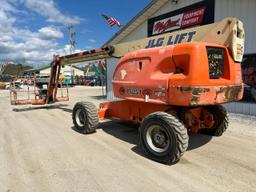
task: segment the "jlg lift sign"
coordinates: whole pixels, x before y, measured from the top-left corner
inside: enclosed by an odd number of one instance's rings
[[[193,38],[193,37],[196,33],[196,31],[192,31],[187,33],[183,33],[167,36],[166,36],[154,39],[150,39],[145,47],[145,48],[149,48],[158,47],[166,45],[172,45],[184,42],[191,42]]]
[[[148,36],[152,36],[177,30],[197,25],[202,25],[212,23],[214,22],[214,0],[210,0],[206,1],[203,1],[184,8],[158,16],[149,20],[148,23]]]

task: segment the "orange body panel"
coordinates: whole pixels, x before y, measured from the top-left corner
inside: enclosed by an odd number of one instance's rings
[[[116,101],[101,103],[98,112],[98,116],[100,120],[109,119],[118,119],[138,123],[142,122],[145,117],[150,114],[154,112],[161,111],[171,114],[175,116],[179,116],[182,112],[184,116],[183,119],[185,127],[189,129],[191,132],[195,133],[201,128],[211,128],[214,122],[213,117],[204,107],[198,107],[179,109],[172,106],[161,104],[150,103],[134,101],[130,100],[119,100],[121,101]]]
[[[174,46],[146,49],[134,52],[123,57],[120,61],[113,75],[113,80],[112,82],[115,96],[120,98],[137,101],[168,105],[190,106],[199,105],[206,105],[224,103],[238,100],[242,98],[243,89],[241,75],[241,68],[240,64],[234,62],[229,51],[226,47],[209,43],[200,43],[187,43],[179,44]],[[222,77],[217,79],[211,79],[209,75],[209,65],[206,47],[220,48],[224,50],[224,60]]]
[[[99,111],[98,110],[99,119],[104,120],[102,119],[109,118],[116,118],[124,120],[137,122],[141,122],[145,116],[156,111],[168,111],[169,107],[169,106],[161,104],[148,103],[142,102],[138,102],[130,100],[120,100],[122,101],[117,101],[101,103]]]

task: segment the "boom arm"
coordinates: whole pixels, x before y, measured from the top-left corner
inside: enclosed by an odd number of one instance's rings
[[[142,39],[113,45],[109,45],[105,47],[97,49],[64,56],[60,57],[61,64],[74,64],[82,62],[103,59],[103,58],[116,57],[118,58],[123,56],[126,54],[137,50],[162,46],[169,46],[180,43],[189,42],[205,42],[218,44],[223,46],[228,47],[232,54],[233,60],[236,62],[241,62],[243,57],[244,49],[244,32],[243,23],[239,20],[235,18],[227,18],[215,23],[207,25],[195,27],[187,29],[164,34]]]

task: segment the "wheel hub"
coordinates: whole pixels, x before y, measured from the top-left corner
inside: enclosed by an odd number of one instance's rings
[[[155,133],[157,134],[153,135],[153,140],[156,144],[161,145],[163,145],[164,144],[166,139],[165,138],[164,134],[162,133]]]
[[[170,144],[170,141],[167,135],[167,134],[166,130],[162,127],[158,125],[151,125],[148,129],[146,135],[146,139],[148,144],[153,151],[160,153],[165,152],[168,148]]]
[[[86,121],[86,116],[85,112],[81,109],[78,109],[76,112],[76,121],[79,126],[84,126]]]

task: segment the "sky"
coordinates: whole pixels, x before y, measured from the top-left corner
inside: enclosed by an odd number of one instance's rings
[[[123,25],[127,24],[136,14],[149,4],[151,0],[129,0],[125,1],[115,0],[0,0],[0,62],[9,61],[24,63],[37,67],[50,63],[54,54],[64,55],[69,54],[69,49],[68,26],[73,26],[76,33],[76,51],[87,50],[100,47],[116,33],[121,29],[116,26],[109,27],[101,16],[103,14],[114,17]]]

